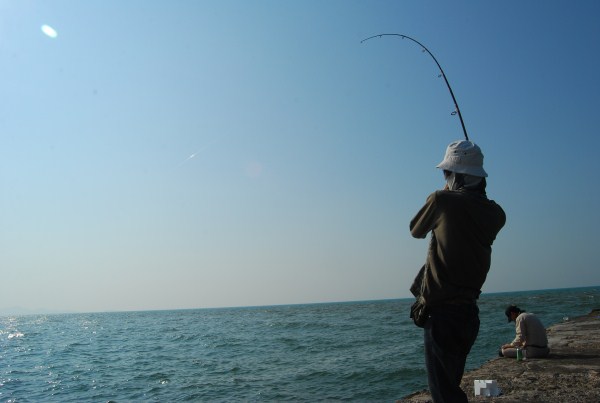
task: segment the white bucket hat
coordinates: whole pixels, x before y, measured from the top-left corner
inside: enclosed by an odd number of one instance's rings
[[[457,173],[465,174],[480,177],[486,177],[488,176],[483,167],[483,155],[480,148],[474,143],[470,141],[460,140],[452,143],[447,147],[444,159],[442,162],[437,165],[437,168]]]

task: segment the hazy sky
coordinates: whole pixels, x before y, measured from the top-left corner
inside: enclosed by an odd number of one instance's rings
[[[130,1],[14,1],[0,1],[0,268],[1,278],[0,309],[14,307],[68,311],[140,310],[260,305],[410,297],[408,288],[424,260],[429,240],[412,239],[407,226],[429,193],[444,186],[442,174],[436,167],[449,143],[464,136],[450,96],[433,60],[414,43],[393,36],[360,41],[377,33],[401,33],[416,38],[431,50],[443,67],[456,96],[471,139],[484,149],[489,195],[507,211],[507,223],[494,244],[491,270],[483,291],[489,292],[597,285],[600,214],[597,166],[600,152],[600,2],[596,1],[292,1]]]

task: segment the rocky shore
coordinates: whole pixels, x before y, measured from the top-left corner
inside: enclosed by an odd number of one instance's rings
[[[600,308],[585,316],[576,318],[551,326],[547,331],[551,352],[548,358],[519,361],[507,358],[496,358],[486,363],[478,369],[465,373],[461,386],[466,393],[470,402],[512,402],[516,403],[535,402],[560,403],[569,402],[600,402]],[[502,394],[497,397],[474,396],[474,380],[496,380]],[[397,402],[408,403],[417,403],[432,402],[428,391],[421,391],[402,398]]]

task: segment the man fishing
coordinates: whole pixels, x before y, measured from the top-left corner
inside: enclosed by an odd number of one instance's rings
[[[501,356],[513,358],[517,357],[517,349],[519,348],[523,350],[526,357],[531,358],[545,357],[549,355],[548,341],[545,328],[539,318],[532,313],[528,313],[521,309],[515,305],[511,305],[506,308],[505,313],[509,322],[515,322],[516,336],[514,340],[510,343],[505,344],[501,346]]]
[[[467,356],[476,339],[479,329],[479,310],[476,303],[490,267],[491,257],[491,246],[506,219],[505,214],[500,206],[486,196],[486,180],[487,174],[483,168],[483,155],[479,147],[472,142],[463,140],[451,143],[447,148],[444,159],[437,167],[443,170],[446,187],[429,195],[425,204],[410,223],[410,231],[414,238],[425,238],[428,233],[432,234],[426,261],[411,287],[411,291],[417,299],[411,314],[417,325],[424,328],[425,357],[430,391],[434,403],[451,402],[468,402],[466,395],[460,386]]]

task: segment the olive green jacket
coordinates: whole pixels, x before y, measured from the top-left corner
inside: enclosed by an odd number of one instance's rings
[[[425,238],[428,233],[432,233],[426,262],[416,278],[410,291],[426,305],[431,306],[454,300],[477,299],[490,268],[491,258],[491,246],[501,228],[505,225],[506,217],[503,209],[496,203],[480,193],[461,189],[456,191],[444,190],[434,192],[427,199],[425,204],[410,223],[411,234],[416,238]]]

